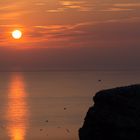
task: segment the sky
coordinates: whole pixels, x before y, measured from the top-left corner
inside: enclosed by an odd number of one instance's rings
[[[43,70],[74,69],[85,69],[108,70],[140,70],[140,54],[139,56],[140,48],[140,0],[23,0],[0,0],[0,70]],[[11,32],[16,29],[22,30],[23,35],[21,39],[16,40],[11,37]]]

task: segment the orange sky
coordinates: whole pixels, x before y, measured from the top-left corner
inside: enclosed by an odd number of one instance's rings
[[[94,52],[98,50],[95,48],[104,47],[117,47],[115,46],[124,47],[128,47],[128,50],[131,50],[130,46],[134,46],[137,48],[140,44],[139,38],[140,34],[140,29],[139,25],[140,21],[140,1],[138,0],[88,0],[30,0],[20,0],[16,1],[12,0],[5,0],[0,2],[0,33],[1,31],[0,40],[0,49],[12,49],[12,51],[16,51],[13,49],[26,49],[34,51],[34,49],[63,48],[67,48],[72,47],[76,48],[83,47],[88,47],[94,50],[92,51]],[[19,29],[23,31],[23,36],[21,40],[14,40],[11,36],[11,32],[15,29]],[[41,62],[42,58],[38,56]],[[56,54],[51,54],[54,56]],[[6,61],[3,61],[2,64]],[[40,49],[40,53],[42,52]]]

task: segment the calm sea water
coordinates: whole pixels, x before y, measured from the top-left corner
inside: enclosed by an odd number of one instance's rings
[[[132,84],[140,83],[140,72],[125,72],[127,71],[119,72],[112,71],[108,72],[84,71],[77,72],[17,72],[1,72],[0,75],[0,139],[3,140],[78,140],[78,129],[82,126],[85,115],[89,107],[93,104],[92,99],[96,92],[102,89],[110,88],[118,86],[122,86]]]

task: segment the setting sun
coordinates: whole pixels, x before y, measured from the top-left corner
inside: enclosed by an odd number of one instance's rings
[[[22,32],[19,30],[14,30],[12,33],[12,37],[15,39],[20,39],[22,36]]]

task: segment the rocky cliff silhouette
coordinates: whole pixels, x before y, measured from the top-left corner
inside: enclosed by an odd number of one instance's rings
[[[131,85],[133,86],[122,87],[106,90],[101,91],[96,94],[93,99],[94,101],[94,106],[93,106],[88,110],[83,126],[79,130],[79,136],[80,140],[106,140],[104,139],[111,140],[139,140],[140,138],[140,85]]]

